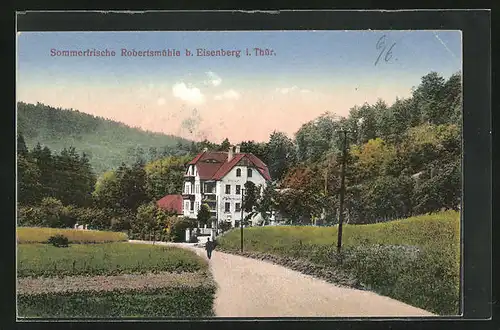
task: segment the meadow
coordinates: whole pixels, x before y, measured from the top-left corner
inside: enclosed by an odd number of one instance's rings
[[[459,315],[460,257],[460,217],[458,212],[447,211],[428,215],[419,216],[389,222],[367,225],[345,225],[343,232],[343,250],[339,256],[336,251],[337,235],[337,227],[286,226],[260,227],[249,228],[244,230],[244,250],[246,255],[258,258],[267,258],[279,263],[297,265],[296,260],[302,260],[308,263],[307,267],[302,266],[301,270],[307,272],[307,268],[316,270],[319,275],[326,271],[337,274],[342,273],[355,279],[357,286],[382,294],[440,315]],[[238,230],[233,230],[219,238],[217,242],[219,250],[235,253],[240,253],[240,235]]]
[[[125,233],[108,231],[84,230],[65,229],[36,227],[17,227],[17,241],[19,244],[40,243],[46,243],[48,239],[52,236],[59,234],[66,236],[71,244],[86,244],[101,243],[114,242],[127,241],[128,237]]]
[[[134,244],[124,242],[122,243],[88,244],[77,244],[71,245],[67,248],[60,248],[45,244],[19,244],[18,249],[18,277],[37,276],[112,275],[122,274],[157,272],[192,272],[206,270],[207,264],[192,252],[174,247]]]
[[[181,318],[204,317],[213,316],[213,301],[215,293],[215,284],[208,269],[208,263],[193,252],[175,247],[137,244],[116,241],[111,243],[95,243],[96,239],[105,242],[113,237],[117,240],[121,240],[123,236],[119,233],[90,231],[70,230],[61,232],[67,233],[70,238],[69,247],[56,247],[46,243],[19,243],[17,247],[17,296],[18,318],[140,318],[144,317]],[[51,231],[47,228],[18,228],[18,237],[24,237],[23,242],[32,241],[39,242],[48,232],[61,234],[60,230]]]

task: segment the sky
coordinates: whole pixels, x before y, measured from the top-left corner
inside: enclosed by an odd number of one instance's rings
[[[305,123],[326,112],[347,116],[350,108],[367,102],[373,104],[380,98],[391,105],[397,98],[410,97],[412,87],[419,85],[422,76],[434,70],[446,78],[462,69],[461,31],[308,31],[150,32],[23,32],[17,34],[17,100],[30,103],[43,103],[50,106],[73,109],[122,122],[128,125],[151,131],[172,134],[195,140],[207,139],[220,143],[226,136],[233,144],[246,140],[265,141],[274,130],[284,132],[291,137]],[[197,49],[235,51],[240,51],[240,56],[198,56]],[[180,56],[124,56],[135,51],[178,51]],[[115,52],[115,56],[84,56],[86,50]],[[63,51],[82,51],[78,56],[62,56]],[[267,55],[257,56],[255,48],[268,49]],[[191,51],[191,56],[186,56],[186,50]]]

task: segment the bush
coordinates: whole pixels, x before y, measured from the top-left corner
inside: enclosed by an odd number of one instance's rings
[[[68,238],[63,235],[59,234],[52,236],[48,239],[47,243],[50,244],[51,244],[56,247],[67,247],[69,246],[69,242]]]
[[[226,232],[232,228],[232,226],[231,222],[224,221],[220,221],[218,227],[222,232],[222,233]]]
[[[185,239],[185,233],[186,229],[194,227],[194,224],[192,220],[185,218],[177,218],[171,225],[170,233],[170,237],[171,241],[176,242],[183,242]]]

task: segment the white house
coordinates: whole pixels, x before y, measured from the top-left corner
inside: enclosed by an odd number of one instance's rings
[[[230,222],[233,227],[238,226],[241,219],[241,210],[243,191],[246,182],[251,181],[257,186],[265,186],[271,179],[267,165],[254,155],[250,153],[240,153],[240,146],[232,147],[228,152],[217,152],[205,150],[199,154],[187,165],[182,195],[183,199],[183,215],[190,218],[196,218],[202,204],[207,204],[213,217],[219,222],[225,221]],[[243,218],[248,214],[244,213]]]

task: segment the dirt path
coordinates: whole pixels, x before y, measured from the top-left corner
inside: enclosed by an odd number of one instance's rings
[[[214,251],[210,262],[210,268],[218,287],[214,308],[217,316],[222,317],[333,317],[337,316],[354,317],[363,317],[388,316],[397,317],[420,316],[432,316],[433,314],[387,297],[381,296],[371,292],[339,287],[322,280],[314,278],[272,263]],[[190,244],[171,244],[184,248],[192,249],[198,254],[205,257],[205,251]]]

